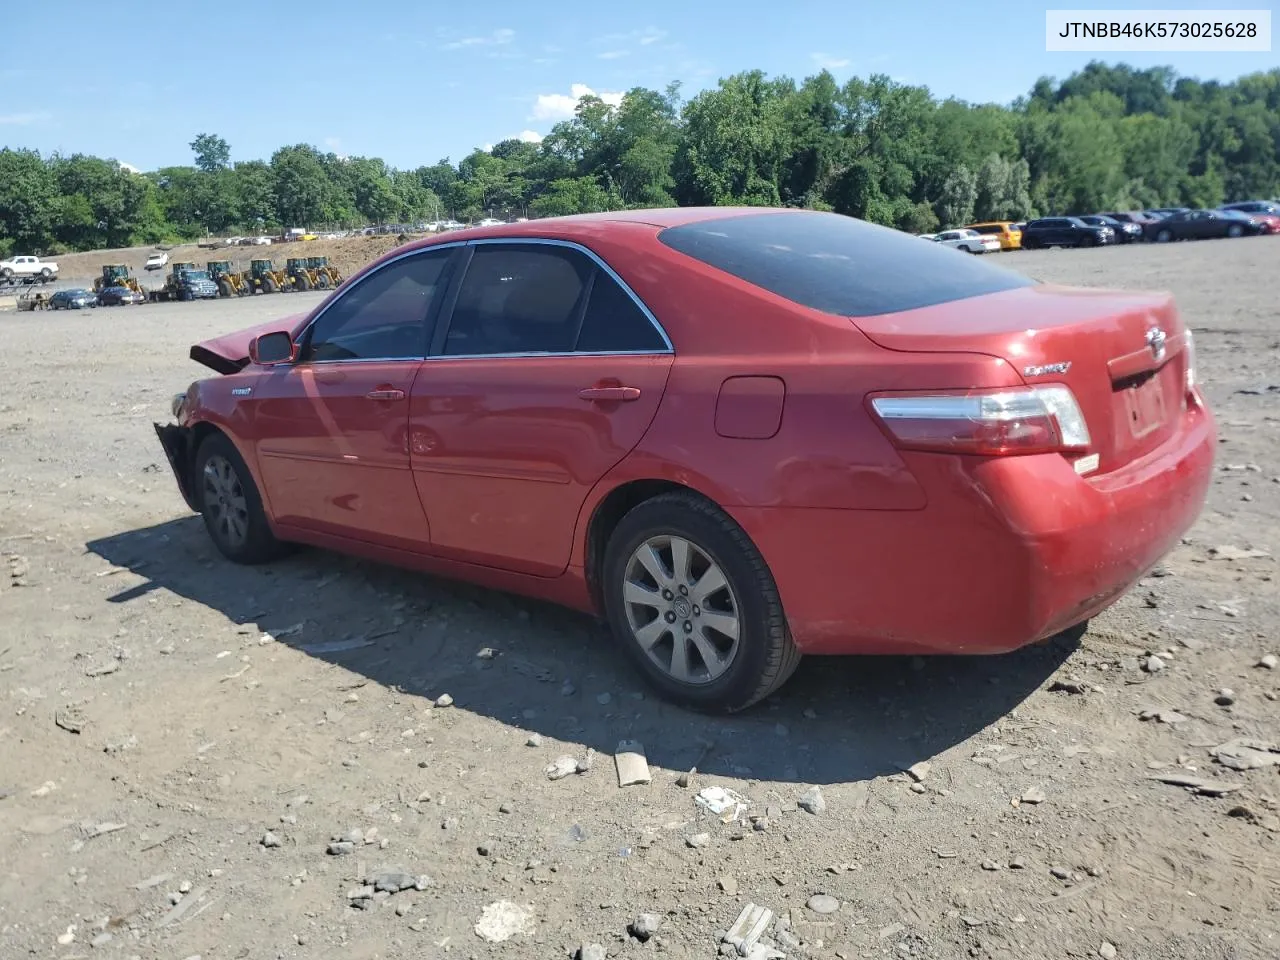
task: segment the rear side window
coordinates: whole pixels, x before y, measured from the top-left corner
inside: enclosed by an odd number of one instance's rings
[[[605,271],[599,270],[595,274],[581,329],[575,348],[578,353],[639,353],[664,352],[668,349],[664,339],[635,301]]]
[[[982,235],[998,234],[1002,233],[1002,227],[998,225],[981,225],[970,228]]]
[[[571,353],[577,337],[582,298],[594,265],[577,251],[547,244],[485,245],[478,246],[468,266],[451,318],[442,353],[453,356],[479,356],[534,353]]]
[[[672,249],[802,306],[841,316],[854,317],[899,312],[1032,285],[1036,282],[1008,269],[984,263],[977,257],[956,257],[954,250],[938,244],[919,244],[912,235],[837,214],[812,212],[750,214],[700,221],[663,230],[658,239]]]

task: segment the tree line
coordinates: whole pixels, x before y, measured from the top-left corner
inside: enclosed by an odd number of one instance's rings
[[[684,101],[676,84],[662,91],[632,88],[615,107],[589,95],[538,144],[509,139],[463,157],[405,171],[378,158],[339,156],[305,144],[281,147],[269,160],[231,161],[230,146],[219,136],[201,133],[191,144],[195,163],[138,174],[109,159],[0,148],[0,251],[50,253],[190,239],[206,234],[276,232],[287,227],[340,228],[454,218],[545,216],[649,206],[746,204],[831,210],[918,233],[972,221],[1181,205],[1201,207],[1280,194],[1280,69],[1248,75],[1228,83],[1180,77],[1171,69],[1093,63],[1059,83],[1045,77],[1008,107],[934,98],[928,89],[877,76],[839,83],[826,71],[799,82],[754,71],[739,73]]]

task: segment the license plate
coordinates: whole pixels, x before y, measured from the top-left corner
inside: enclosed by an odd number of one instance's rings
[[[1126,390],[1126,404],[1129,416],[1130,429],[1134,437],[1141,437],[1162,425],[1166,418],[1165,397],[1159,377],[1152,377],[1144,383]]]

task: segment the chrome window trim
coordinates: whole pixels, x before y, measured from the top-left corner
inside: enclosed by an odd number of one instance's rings
[[[662,339],[666,349],[631,351],[594,351],[588,352],[566,351],[472,354],[432,354],[426,360],[479,359],[500,359],[531,357],[610,356],[663,356],[675,353],[673,344],[664,328],[653,313],[616,271],[597,254],[581,243],[560,239],[525,237],[492,237],[466,241],[468,246],[495,245],[541,245],[571,249],[583,254],[616,283],[640,310]]]
[[[435,244],[406,251],[383,262],[374,269],[360,276],[358,281],[348,289],[343,291],[341,296],[335,296],[314,315],[294,339],[296,343],[301,343],[318,321],[337,303],[352,291],[383,270],[410,257],[425,255],[436,251],[457,249],[467,245],[462,241],[450,241],[445,243]],[[370,362],[415,361],[421,362],[424,357],[398,357],[394,358],[360,358],[333,360],[309,361],[298,360],[288,366],[294,367],[324,364]]]

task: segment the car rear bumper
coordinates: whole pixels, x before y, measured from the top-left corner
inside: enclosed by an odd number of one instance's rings
[[[1003,653],[1059,633],[1101,612],[1151,569],[1198,519],[1210,483],[1216,439],[1213,417],[1199,401],[1188,408],[1177,434],[1143,459],[1105,476],[1082,478],[1058,455],[982,459],[936,454],[911,454],[909,464],[930,498],[927,507],[914,511],[869,511],[779,508],[734,511],[771,566],[796,644],[810,654]]]

